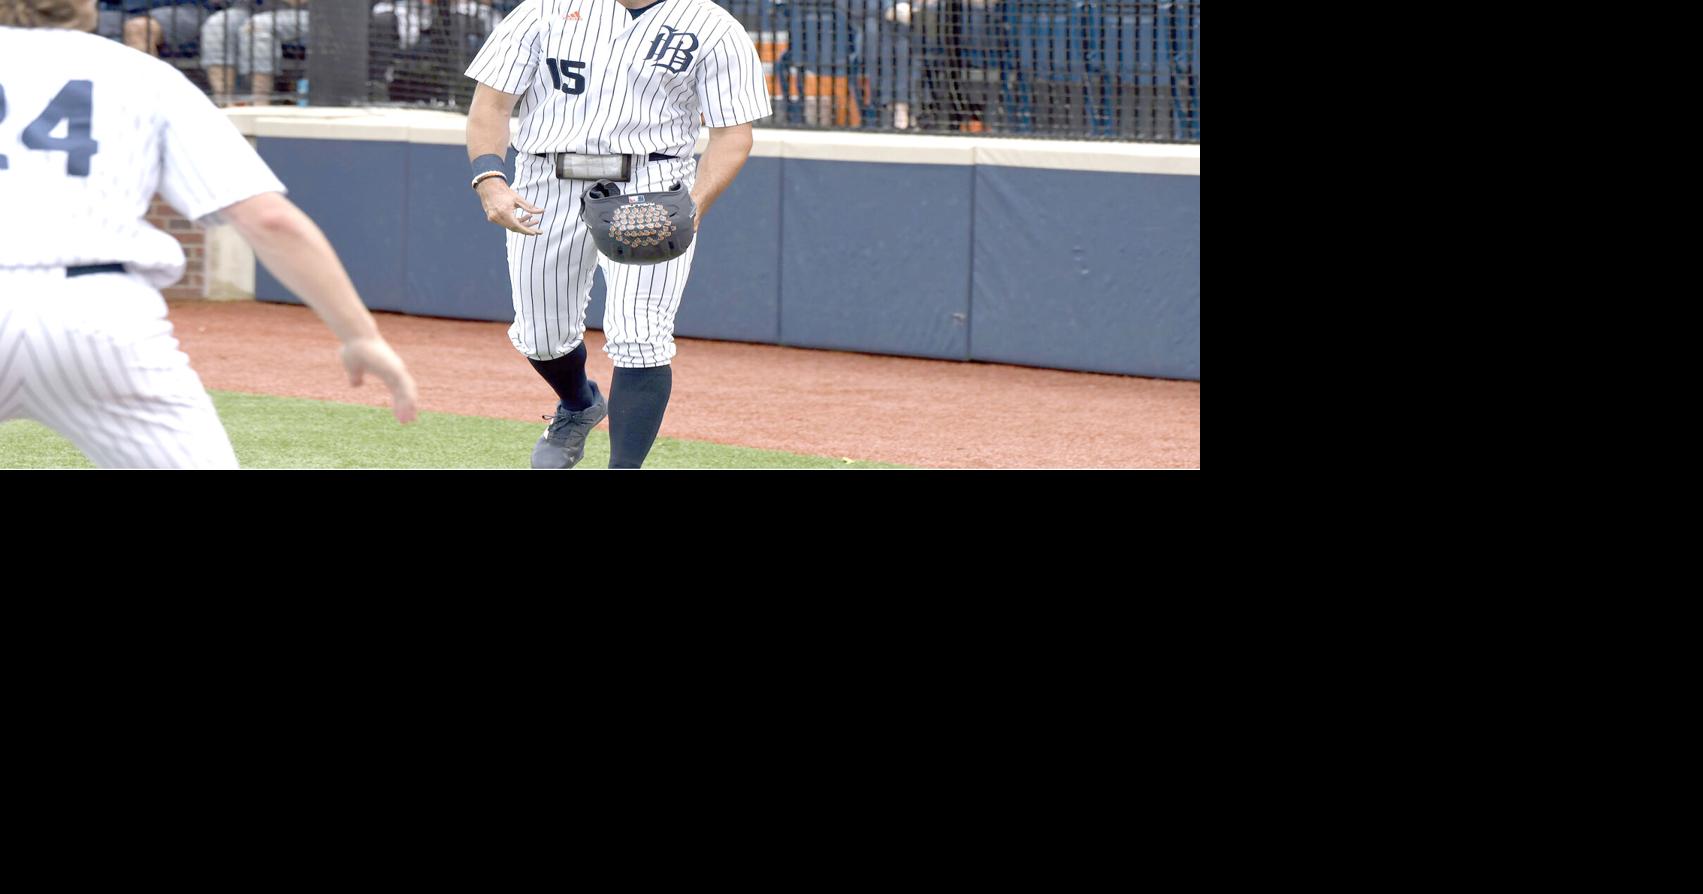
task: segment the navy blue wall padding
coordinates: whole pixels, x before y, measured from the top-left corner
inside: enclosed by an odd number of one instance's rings
[[[1200,378],[1200,177],[1093,173],[979,165],[977,172],[976,266],[970,351],[975,360],[1171,378]]]
[[[478,196],[469,186],[471,176],[465,148],[459,146],[412,144],[407,147],[408,171],[406,213],[401,221],[406,233],[407,313],[474,320],[513,321],[513,308],[507,265],[505,232],[486,221]]]
[[[1189,379],[1200,376],[1200,177],[961,165],[933,165],[753,158],[707,218],[677,322],[680,336]],[[508,322],[512,319],[504,231],[486,222],[471,189],[464,151],[458,146],[262,137],[258,150],[291,190],[291,197],[324,228],[370,308],[417,314]],[[282,285],[260,267],[255,285],[259,300],[295,302]],[[597,274],[588,324],[601,329],[604,285]]]
[[[406,227],[406,156],[408,143],[266,138],[257,139],[258,152],[289,190],[289,197],[319,225],[342,257],[366,306],[375,310],[405,311],[405,282],[404,231]],[[261,266],[257,265],[256,294],[262,300],[301,303]]]
[[[781,202],[782,162],[780,158],[760,157],[748,159],[733,187],[723,193],[706,217],[697,238],[693,270],[675,323],[678,336],[774,343],[780,340],[780,276],[782,251]]]
[[[969,284],[973,167],[968,165],[893,164],[786,159],[782,187],[781,343],[790,345],[951,359],[968,358]]]

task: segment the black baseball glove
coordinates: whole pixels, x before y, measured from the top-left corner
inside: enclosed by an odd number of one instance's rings
[[[582,204],[582,220],[586,223],[599,250],[614,262],[647,265],[665,262],[684,255],[694,240],[696,207],[689,192],[679,182],[667,191],[623,194],[615,182],[600,180],[586,192]]]

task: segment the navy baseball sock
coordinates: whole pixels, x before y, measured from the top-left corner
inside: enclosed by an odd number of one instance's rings
[[[542,376],[558,395],[561,402],[570,410],[581,410],[591,406],[595,400],[585,373],[587,353],[583,341],[575,350],[559,358],[546,361],[528,358],[535,370]]]
[[[672,367],[667,365],[651,368],[615,368],[609,399],[609,421],[611,448],[609,469],[639,469],[650,450],[658,433],[671,393],[672,385]]]

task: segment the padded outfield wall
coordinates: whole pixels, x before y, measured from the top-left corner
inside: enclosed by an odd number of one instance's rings
[[[1197,146],[886,135],[758,129],[752,159],[706,218],[676,333],[690,337],[1198,380],[1200,376],[1200,154]],[[512,320],[503,232],[486,222],[468,182],[461,115],[400,110],[249,109],[232,114],[303,207],[328,232],[370,308],[406,313],[494,321]],[[259,269],[252,290],[259,300],[294,302],[278,281]],[[601,326],[603,298],[600,274],[590,313],[593,328]]]

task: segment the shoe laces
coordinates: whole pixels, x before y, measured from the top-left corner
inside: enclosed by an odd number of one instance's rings
[[[551,436],[558,436],[564,428],[580,422],[579,416],[592,408],[588,408],[577,411],[560,411],[554,414],[541,416],[542,419],[549,422],[547,434]]]

